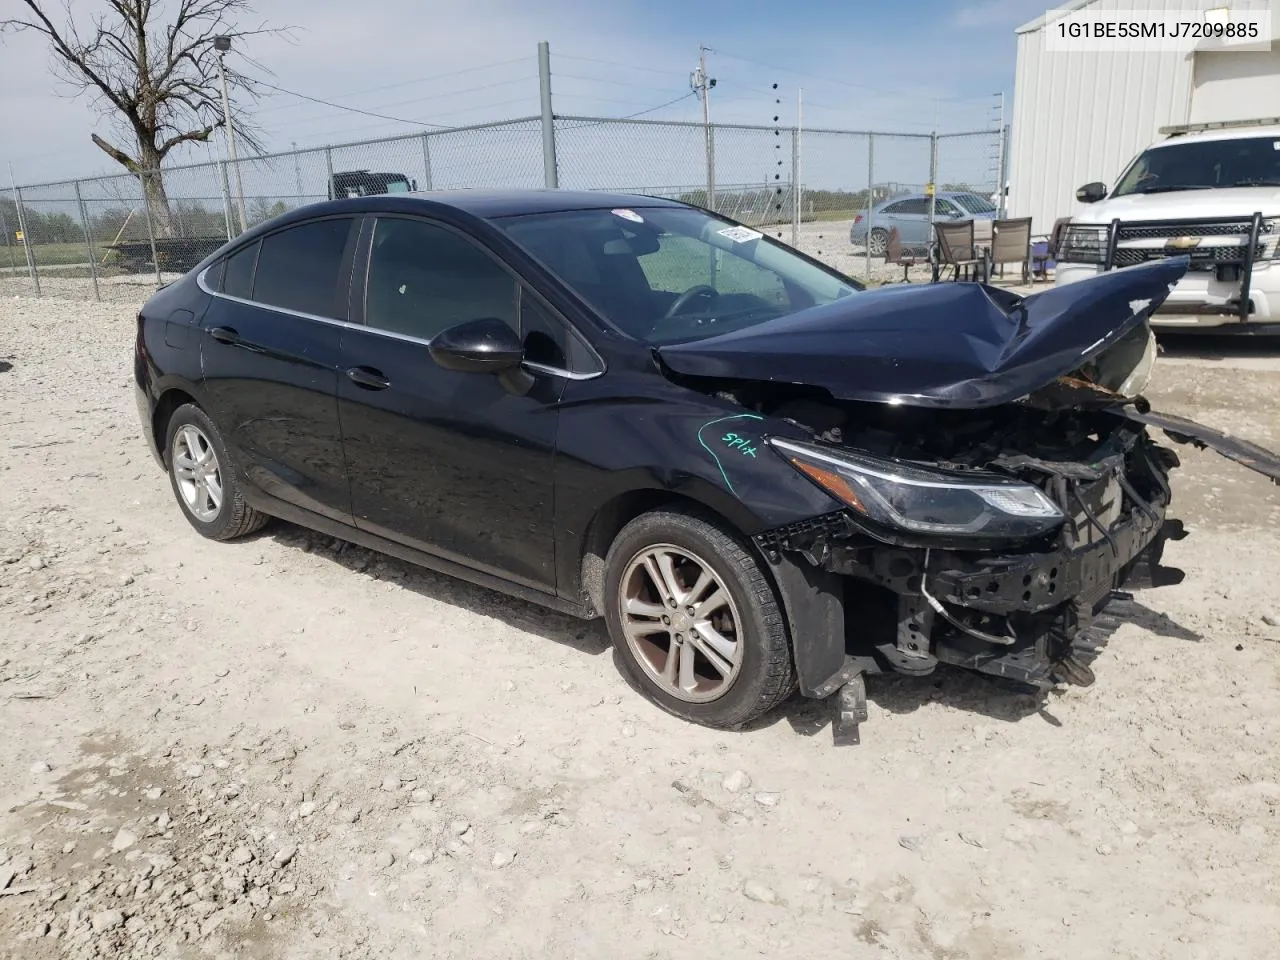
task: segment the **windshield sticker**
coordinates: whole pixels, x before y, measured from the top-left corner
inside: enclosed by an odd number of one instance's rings
[[[644,221],[642,217],[633,211],[628,209],[613,209],[611,212],[616,216],[637,223],[643,223]]]
[[[754,414],[738,414],[707,421],[697,432],[697,437],[700,444],[711,456],[718,468],[726,486],[730,493],[737,495],[720,459],[704,437],[705,431],[714,425],[736,420],[763,420],[762,416]],[[740,455],[755,457],[756,453],[755,441],[750,440],[736,433],[728,432],[722,429],[719,433],[718,442],[735,449]]]
[[[734,226],[717,231],[719,235],[723,236],[736,243],[742,243],[760,239],[764,234],[742,226]]]

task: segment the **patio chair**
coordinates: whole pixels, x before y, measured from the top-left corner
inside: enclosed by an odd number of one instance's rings
[[[1070,221],[1070,217],[1062,217],[1055,220],[1051,233],[1046,237],[1033,237],[1031,254],[1032,282],[1034,283],[1037,277],[1042,279],[1047,283],[1049,279],[1048,272],[1050,268],[1056,266],[1055,261],[1057,250],[1066,227]]]
[[[999,274],[1003,279],[1005,262],[1020,263],[1022,283],[1026,284],[1031,282],[1031,217],[1014,219],[996,220],[992,225],[992,242],[990,250],[990,263],[999,267]]]
[[[953,280],[958,280],[963,267],[966,281],[970,279],[971,268],[976,281],[978,269],[982,268],[984,283],[989,277],[986,256],[976,251],[974,240],[974,224],[972,220],[965,221],[935,222],[934,227],[938,243],[938,258],[934,268],[934,282],[939,279],[943,270],[949,267],[954,269]]]
[[[902,265],[904,271],[902,283],[909,282],[909,270],[911,266],[930,262],[927,246],[909,247],[903,247],[898,227],[891,227],[887,241],[884,260],[886,264]]]

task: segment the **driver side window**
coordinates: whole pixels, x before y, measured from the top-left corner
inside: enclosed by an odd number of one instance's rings
[[[490,317],[502,320],[519,333],[520,327],[517,311],[517,285],[513,276],[476,244],[447,228],[419,220],[384,217],[376,221],[370,256],[366,292],[365,323],[370,327],[426,340],[459,323]]]

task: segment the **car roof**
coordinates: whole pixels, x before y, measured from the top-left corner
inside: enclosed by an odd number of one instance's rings
[[[1152,145],[1147,149],[1151,149],[1191,142],[1207,142],[1257,138],[1271,138],[1280,140],[1280,125],[1254,125],[1195,132],[1170,136],[1166,139]]]
[[[881,201],[879,205],[882,205],[908,199],[927,199],[929,195],[919,192],[914,193],[905,193],[892,196]],[[982,194],[976,191],[970,190],[968,191],[937,191],[934,196],[942,198],[951,198],[963,196],[967,196],[976,197],[982,200]]]
[[[422,191],[393,195],[400,199],[419,198],[430,203],[450,206],[484,219],[557,212],[606,208],[659,207],[679,208],[687,205],[671,199],[644,196],[639,194],[547,189],[537,189]]]

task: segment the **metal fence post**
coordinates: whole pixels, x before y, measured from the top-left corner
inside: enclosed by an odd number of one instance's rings
[[[791,130],[791,165],[792,171],[791,198],[792,202],[791,221],[791,243],[794,248],[799,246],[799,230],[801,214],[800,147],[799,141],[800,137],[799,126]]]
[[[999,149],[997,169],[997,218],[1003,218],[1007,216],[1007,199],[1005,190],[1007,158],[1007,137],[1008,127],[1004,126],[999,133]]]
[[[538,58],[540,91],[544,178],[545,187],[553,189],[558,188],[558,170],[556,154],[554,116],[552,107],[549,44],[545,41],[538,43]]]
[[[101,301],[95,255],[92,246],[90,227],[85,205],[83,199],[78,179],[74,184],[74,189],[83,231],[96,301]]]
[[[229,180],[225,161],[217,161],[220,174],[226,234],[229,241],[236,235],[233,231],[232,213]]]
[[[935,241],[934,227],[936,208],[936,204],[938,149],[938,136],[935,130],[930,135],[930,156],[929,181],[927,190],[929,199],[929,239],[931,243]]]
[[[329,147],[325,147],[326,175],[327,179],[326,186],[326,195],[330,200],[338,198],[333,186],[333,170],[332,149]]]
[[[8,221],[3,208],[0,206],[0,233],[2,233],[5,239],[5,246],[9,262],[10,271],[16,272],[17,267],[12,247],[13,238],[10,233]]]
[[[150,246],[153,258],[157,288],[162,285],[161,274],[149,193],[146,179],[150,172],[145,170],[140,176],[143,189],[143,204],[146,215],[146,221]]]
[[[29,234],[26,224],[23,201],[20,189],[15,184],[13,188],[19,224],[19,229],[22,233],[23,239],[23,246],[29,273],[35,292],[35,296],[41,297],[42,293],[36,264],[32,247],[32,238]]]
[[[869,284],[871,277],[871,237],[873,226],[873,210],[875,205],[874,188],[874,135],[869,133],[868,138],[867,217],[864,252],[865,258],[865,277]]]
[[[424,167],[424,173],[423,190],[429,191],[432,190],[432,181],[429,134],[422,134],[422,147]]]

